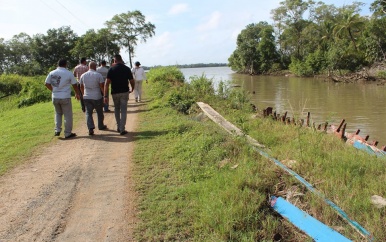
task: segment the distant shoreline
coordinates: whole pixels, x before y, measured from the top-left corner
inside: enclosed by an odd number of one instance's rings
[[[195,68],[212,67],[227,67],[228,65],[228,63],[206,63],[208,64],[200,63],[195,63],[197,64],[193,64],[175,65],[170,65],[166,66],[158,65],[150,67],[146,66],[144,66],[142,67],[146,70],[149,70],[153,68],[161,67],[165,67],[172,66],[179,68]]]

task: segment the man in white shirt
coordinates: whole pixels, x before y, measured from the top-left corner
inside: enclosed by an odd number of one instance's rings
[[[103,102],[102,92],[104,89],[104,84],[105,80],[104,80],[102,75],[96,71],[96,66],[97,66],[95,62],[91,61],[89,64],[89,70],[81,76],[79,81],[83,95],[83,98],[85,106],[87,125],[89,131],[89,135],[93,135],[94,133],[95,126],[93,118],[93,110],[95,109],[97,114],[98,122],[98,130],[104,130],[108,127],[104,125]]]
[[[76,136],[76,134],[72,133],[73,123],[73,116],[71,98],[71,85],[76,93],[75,99],[80,100],[80,92],[77,86],[77,82],[73,74],[67,68],[67,61],[64,59],[59,60],[57,69],[50,72],[46,78],[45,85],[48,89],[52,91],[52,100],[55,110],[55,136],[59,136],[61,132],[62,128],[62,119],[64,115],[64,132],[65,138],[71,138]]]
[[[107,76],[107,73],[109,69],[106,66],[106,62],[104,59],[101,63],[101,66],[96,69],[96,71],[102,75],[104,80],[106,80]],[[108,109],[109,105],[109,102],[108,104],[109,99],[107,97],[107,103],[104,103],[104,112],[110,112],[109,107]]]

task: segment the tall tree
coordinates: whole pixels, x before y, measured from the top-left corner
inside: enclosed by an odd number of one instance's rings
[[[23,75],[30,75],[35,73],[32,67],[34,67],[33,62],[33,53],[31,48],[32,38],[28,34],[24,33],[20,33],[20,34],[13,36],[13,38],[6,42],[7,48],[6,59],[5,57],[6,65],[6,72],[18,74]]]
[[[6,61],[7,51],[7,47],[6,43],[5,43],[3,38],[0,38],[0,76],[3,72],[4,74],[4,71],[6,67]]]
[[[237,37],[237,47],[233,54],[229,58],[229,64],[233,70],[244,73],[255,74],[260,74],[269,71],[275,61],[276,62],[278,59],[278,55],[275,46],[275,40],[273,34],[273,27],[265,22],[260,22],[257,24],[250,24],[246,26]]]
[[[155,25],[149,22],[146,22],[145,17],[140,11],[136,10],[136,11],[129,12],[116,15],[109,21],[105,23],[111,32],[115,37],[115,39],[121,46],[126,48],[129,54],[130,65],[132,68],[132,59],[135,55],[135,48],[140,40],[141,41],[146,42],[148,38],[154,36],[155,32]]]
[[[371,5],[370,10],[372,10],[375,14],[380,15],[386,15],[386,0],[378,0],[374,1]]]
[[[365,23],[365,19],[358,14],[353,12],[349,10],[343,11],[342,20],[338,22],[334,28],[335,35],[341,38],[345,38],[347,35],[348,37],[352,43],[355,50],[358,51],[357,45],[356,42],[357,37],[361,34],[363,27]]]
[[[280,3],[280,7],[272,10],[271,12],[275,27],[281,29],[281,33],[279,33],[278,38],[279,45],[281,54],[289,56],[295,55],[298,59],[302,58],[303,49],[302,51],[303,43],[302,44],[303,36],[303,32],[310,22],[304,19],[304,15],[310,7],[314,2],[310,0],[306,1],[300,0],[285,0]]]
[[[46,35],[40,34],[33,36],[33,44],[34,56],[37,62],[41,65],[42,69],[42,73],[46,72],[50,69],[55,67],[59,59],[63,58],[67,59],[69,63],[69,67],[75,67],[78,61],[76,56],[75,58],[70,52],[75,46],[75,43],[78,37],[72,30],[69,26],[65,26],[57,29],[49,29]]]
[[[79,37],[74,48],[71,51],[72,54],[80,59],[82,57],[86,57],[99,62],[103,60],[109,60],[113,58],[114,53],[118,53],[120,49],[113,39],[108,30],[104,28],[99,30],[96,32],[92,29],[86,32],[83,36]]]

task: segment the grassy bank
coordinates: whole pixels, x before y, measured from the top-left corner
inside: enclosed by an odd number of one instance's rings
[[[195,102],[202,101],[209,104],[225,117],[259,142],[267,146],[269,155],[287,164],[345,211],[349,217],[371,232],[378,241],[386,241],[386,231],[385,208],[379,209],[369,202],[372,195],[386,196],[386,161],[369,155],[343,143],[335,137],[304,128],[282,124],[272,120],[259,118],[251,109],[247,95],[240,91],[233,91],[221,84],[215,92],[210,81],[203,77],[193,78],[189,85],[182,82],[183,75],[176,70],[166,68],[152,71],[148,74],[149,84],[144,84],[145,93],[143,110],[140,114],[140,123],[135,137],[134,172],[137,191],[139,195],[138,206],[140,221],[135,231],[137,241],[274,241],[312,241],[307,236],[279,216],[270,208],[268,200],[271,195],[284,197],[324,223],[337,230],[349,239],[361,241],[362,237],[319,198],[315,196],[296,180],[265,158],[257,154],[247,143],[243,137],[233,137],[203,115]],[[18,164],[40,147],[53,140],[53,107],[50,102],[36,104],[29,107],[4,109],[3,100],[0,115],[1,134],[0,169],[1,174]],[[73,101],[76,122],[84,118],[78,103]]]
[[[135,153],[137,187],[140,197],[140,217],[142,221],[137,228],[137,240],[142,241],[188,240],[193,241],[270,241],[281,238],[281,241],[306,241],[310,239],[276,214],[269,206],[268,199],[270,195],[283,196],[324,223],[337,230],[351,240],[361,241],[362,237],[319,198],[308,191],[292,177],[281,170],[270,161],[260,156],[248,146],[243,138],[232,137],[211,121],[203,117],[194,102],[203,101],[209,104],[229,120],[258,141],[270,148],[269,154],[284,163],[291,164],[292,169],[302,176],[346,212],[350,218],[356,221],[373,234],[378,241],[386,241],[385,224],[385,208],[377,209],[370,201],[371,195],[379,195],[385,197],[386,186],[384,182],[386,175],[385,160],[373,157],[346,145],[334,137],[308,129],[285,125],[268,119],[256,118],[250,109],[247,94],[240,92],[234,92],[222,88],[215,94],[205,78],[201,77],[192,81],[190,85],[179,84],[173,87],[168,81],[162,84],[150,81],[149,85],[145,87],[147,104],[145,108],[146,112],[141,113]]]

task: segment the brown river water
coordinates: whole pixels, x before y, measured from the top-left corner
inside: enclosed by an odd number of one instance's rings
[[[271,106],[277,113],[282,114],[288,112],[287,116],[292,118],[301,119],[306,119],[308,111],[311,113],[311,121],[317,125],[326,122],[338,126],[341,120],[344,118],[347,124],[346,132],[352,133],[359,129],[362,137],[369,135],[369,141],[379,141],[378,148],[386,144],[386,86],[382,86],[374,84],[344,83],[340,83],[326,82],[321,79],[274,76],[253,76],[236,74],[227,67],[210,67],[206,68],[191,68],[181,69],[188,81],[191,76],[200,76],[203,74],[209,78],[213,78],[215,88],[220,81],[229,82],[229,85],[238,86],[235,88],[243,88],[251,93],[251,101],[260,111]]]

